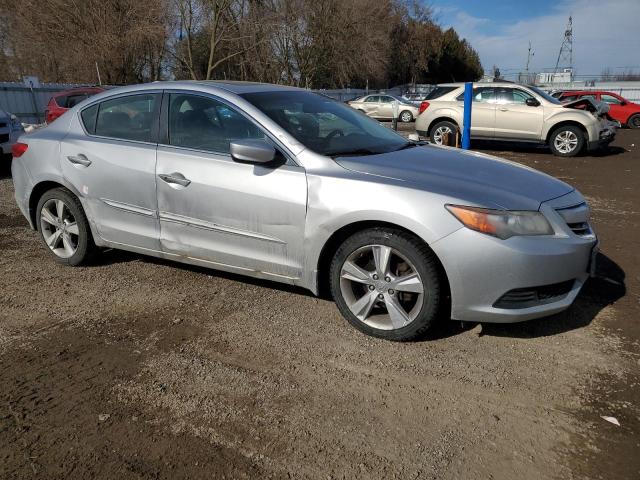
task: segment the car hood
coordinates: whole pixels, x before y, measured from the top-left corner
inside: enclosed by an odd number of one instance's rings
[[[408,186],[443,195],[455,199],[486,207],[513,210],[538,210],[542,202],[562,196],[574,190],[571,186],[555,178],[528,167],[506,160],[479,153],[444,147],[426,145],[388,153],[355,157],[337,157],[336,162],[345,169],[365,174],[403,182]]]
[[[608,104],[604,102],[599,102],[594,100],[590,98],[581,98],[576,100],[575,100],[562,104],[562,107],[572,109],[582,109],[600,116],[604,115],[609,112],[610,108]]]

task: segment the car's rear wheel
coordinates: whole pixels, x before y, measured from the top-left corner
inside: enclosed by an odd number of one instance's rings
[[[400,120],[404,123],[409,123],[413,121],[413,116],[411,112],[407,110],[403,111],[402,111],[399,116]]]
[[[585,136],[583,132],[579,127],[569,125],[567,126],[561,126],[553,131],[550,137],[549,145],[553,154],[557,156],[566,157],[572,157],[577,155],[583,150],[585,143]]]
[[[430,134],[430,138],[431,142],[437,145],[454,145],[455,139],[457,132],[457,126],[453,123],[449,121],[440,121],[432,127]]]
[[[86,262],[92,257],[96,250],[88,222],[80,201],[70,192],[63,188],[55,188],[44,193],[38,203],[36,213],[36,224],[42,240],[57,262],[75,266]]]
[[[628,119],[627,124],[629,128],[631,128],[635,129],[640,128],[640,114],[634,114]]]
[[[330,274],[332,295],[341,313],[355,328],[369,335],[395,341],[408,341],[421,336],[432,326],[439,312],[441,290],[436,258],[432,251],[419,239],[401,230],[374,228],[354,234],[339,247],[332,261]]]

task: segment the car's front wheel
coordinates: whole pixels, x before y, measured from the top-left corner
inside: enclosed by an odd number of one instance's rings
[[[36,213],[37,228],[43,242],[54,257],[57,262],[75,266],[86,262],[92,257],[96,250],[88,222],[80,201],[70,192],[63,188],[55,188],[44,193],[38,203]]]
[[[356,328],[369,335],[395,341],[409,341],[421,336],[432,326],[438,315],[441,296],[440,280],[435,256],[425,243],[402,230],[375,228],[359,232],[347,239],[338,249],[332,261],[330,274],[332,295],[342,315]]]
[[[431,143],[438,145],[452,145],[455,143],[455,139],[457,131],[457,128],[455,124],[449,121],[441,121],[434,125],[431,130],[430,135]]]
[[[627,124],[629,128],[637,129],[640,128],[640,114],[634,114],[628,119]]]
[[[585,143],[585,136],[582,130],[578,127],[570,125],[562,126],[554,130],[551,135],[549,145],[553,154],[557,156],[566,157],[572,157],[577,155],[583,150]]]

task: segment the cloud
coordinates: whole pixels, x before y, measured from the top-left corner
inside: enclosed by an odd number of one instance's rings
[[[495,64],[507,74],[523,70],[526,63],[529,40],[535,53],[530,65],[531,72],[552,69],[555,65],[569,15],[573,16],[573,61],[576,74],[598,76],[605,67],[611,67],[615,73],[617,67],[640,69],[637,34],[640,15],[640,0],[613,0],[597,2],[590,0],[561,0],[546,14],[532,18],[519,20],[511,24],[497,23],[488,18],[474,17],[457,8],[455,12],[449,10],[439,10],[449,18],[448,26],[453,26],[461,36],[467,39],[480,55],[483,66],[488,70]]]

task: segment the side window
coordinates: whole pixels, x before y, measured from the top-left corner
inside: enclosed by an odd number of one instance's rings
[[[138,94],[104,101],[100,104],[95,129],[95,135],[119,139],[149,142],[154,141],[154,128],[158,115],[159,94]]]
[[[239,113],[226,105],[213,99],[201,96],[186,94],[170,94],[168,127],[169,145],[226,154],[230,152],[230,143],[235,140],[246,139],[262,139],[266,137],[259,128]]]
[[[563,102],[567,102],[576,100],[578,98],[577,95],[566,95],[568,96],[564,96],[560,97],[560,100]]]
[[[586,95],[581,95],[581,97],[579,98],[588,99],[596,100],[596,96],[593,94],[588,94]]]
[[[380,99],[381,103],[390,103],[394,101],[395,100],[391,97],[387,96],[381,96]]]
[[[377,103],[380,101],[380,97],[378,96],[370,96],[364,101],[367,103]]]
[[[95,133],[96,122],[99,105],[97,104],[87,108],[81,111],[81,116],[84,126],[88,133],[93,134]]]
[[[618,105],[622,102],[617,98],[611,95],[606,94],[602,94],[601,97],[602,101],[609,104],[613,104]]]
[[[88,98],[88,94],[74,94],[76,95],[71,95],[67,97],[66,105],[66,108],[71,108]]]
[[[481,87],[479,88],[474,88],[472,94],[472,102],[491,103],[495,103],[495,92],[493,87]],[[455,98],[458,101],[464,101],[464,92]]]
[[[533,96],[521,90],[517,89],[512,89],[512,102],[514,103],[521,104],[525,104],[528,98],[533,98]]]

